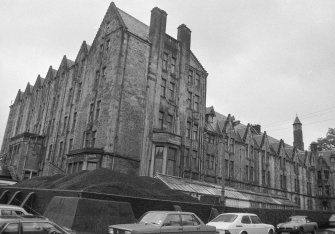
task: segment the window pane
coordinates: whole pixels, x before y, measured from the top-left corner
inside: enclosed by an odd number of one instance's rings
[[[18,233],[19,231],[18,225],[17,223],[15,224],[9,224],[2,233],[4,234],[11,233]]]
[[[163,153],[164,147],[160,146],[156,146],[155,150],[155,154],[154,169],[154,173],[159,172],[157,173],[162,173],[163,159]]]

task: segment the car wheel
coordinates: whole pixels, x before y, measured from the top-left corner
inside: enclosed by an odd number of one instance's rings
[[[314,227],[313,232],[312,230],[311,234],[316,234],[316,228]]]
[[[243,234],[248,234],[248,233],[244,231],[245,232],[240,233]]]
[[[271,228],[268,233],[269,234],[273,234],[273,230]]]
[[[298,233],[299,234],[304,234],[304,230],[302,229],[300,229]]]

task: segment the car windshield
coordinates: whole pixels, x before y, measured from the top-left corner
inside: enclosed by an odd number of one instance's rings
[[[224,214],[220,215],[213,219],[211,222],[228,222],[230,223],[234,221],[237,217],[237,215],[233,214]]]
[[[294,217],[289,217],[288,221],[291,222],[299,222],[300,223],[305,222],[305,218],[304,217],[296,216],[292,216]]]
[[[139,223],[149,223],[153,224],[162,225],[163,222],[167,214],[154,212],[150,212],[145,214],[139,219]]]

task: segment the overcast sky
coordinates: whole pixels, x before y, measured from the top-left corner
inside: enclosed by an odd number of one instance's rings
[[[269,135],[278,139],[282,139],[288,144],[293,145],[293,135],[292,124],[297,114],[302,123],[305,148],[313,141],[320,137],[324,137],[329,127],[335,128],[335,0],[329,0],[207,0],[115,0],[116,6],[149,25],[151,9],[156,6],[167,12],[167,33],[175,38],[178,26],[184,22],[192,31],[191,49],[208,72],[207,106],[213,105],[215,110],[225,115],[232,114],[243,123],[260,124]],[[0,142],[2,142],[10,106],[20,88],[23,92],[28,82],[34,84],[38,74],[44,78],[50,65],[58,70],[63,54],[74,61],[83,40],[91,44],[110,2],[101,0],[1,0],[0,6]]]

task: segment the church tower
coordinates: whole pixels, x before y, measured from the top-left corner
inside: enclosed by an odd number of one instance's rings
[[[293,133],[294,139],[293,146],[296,147],[301,150],[304,150],[303,136],[302,131],[302,124],[299,119],[297,115],[293,124]]]

